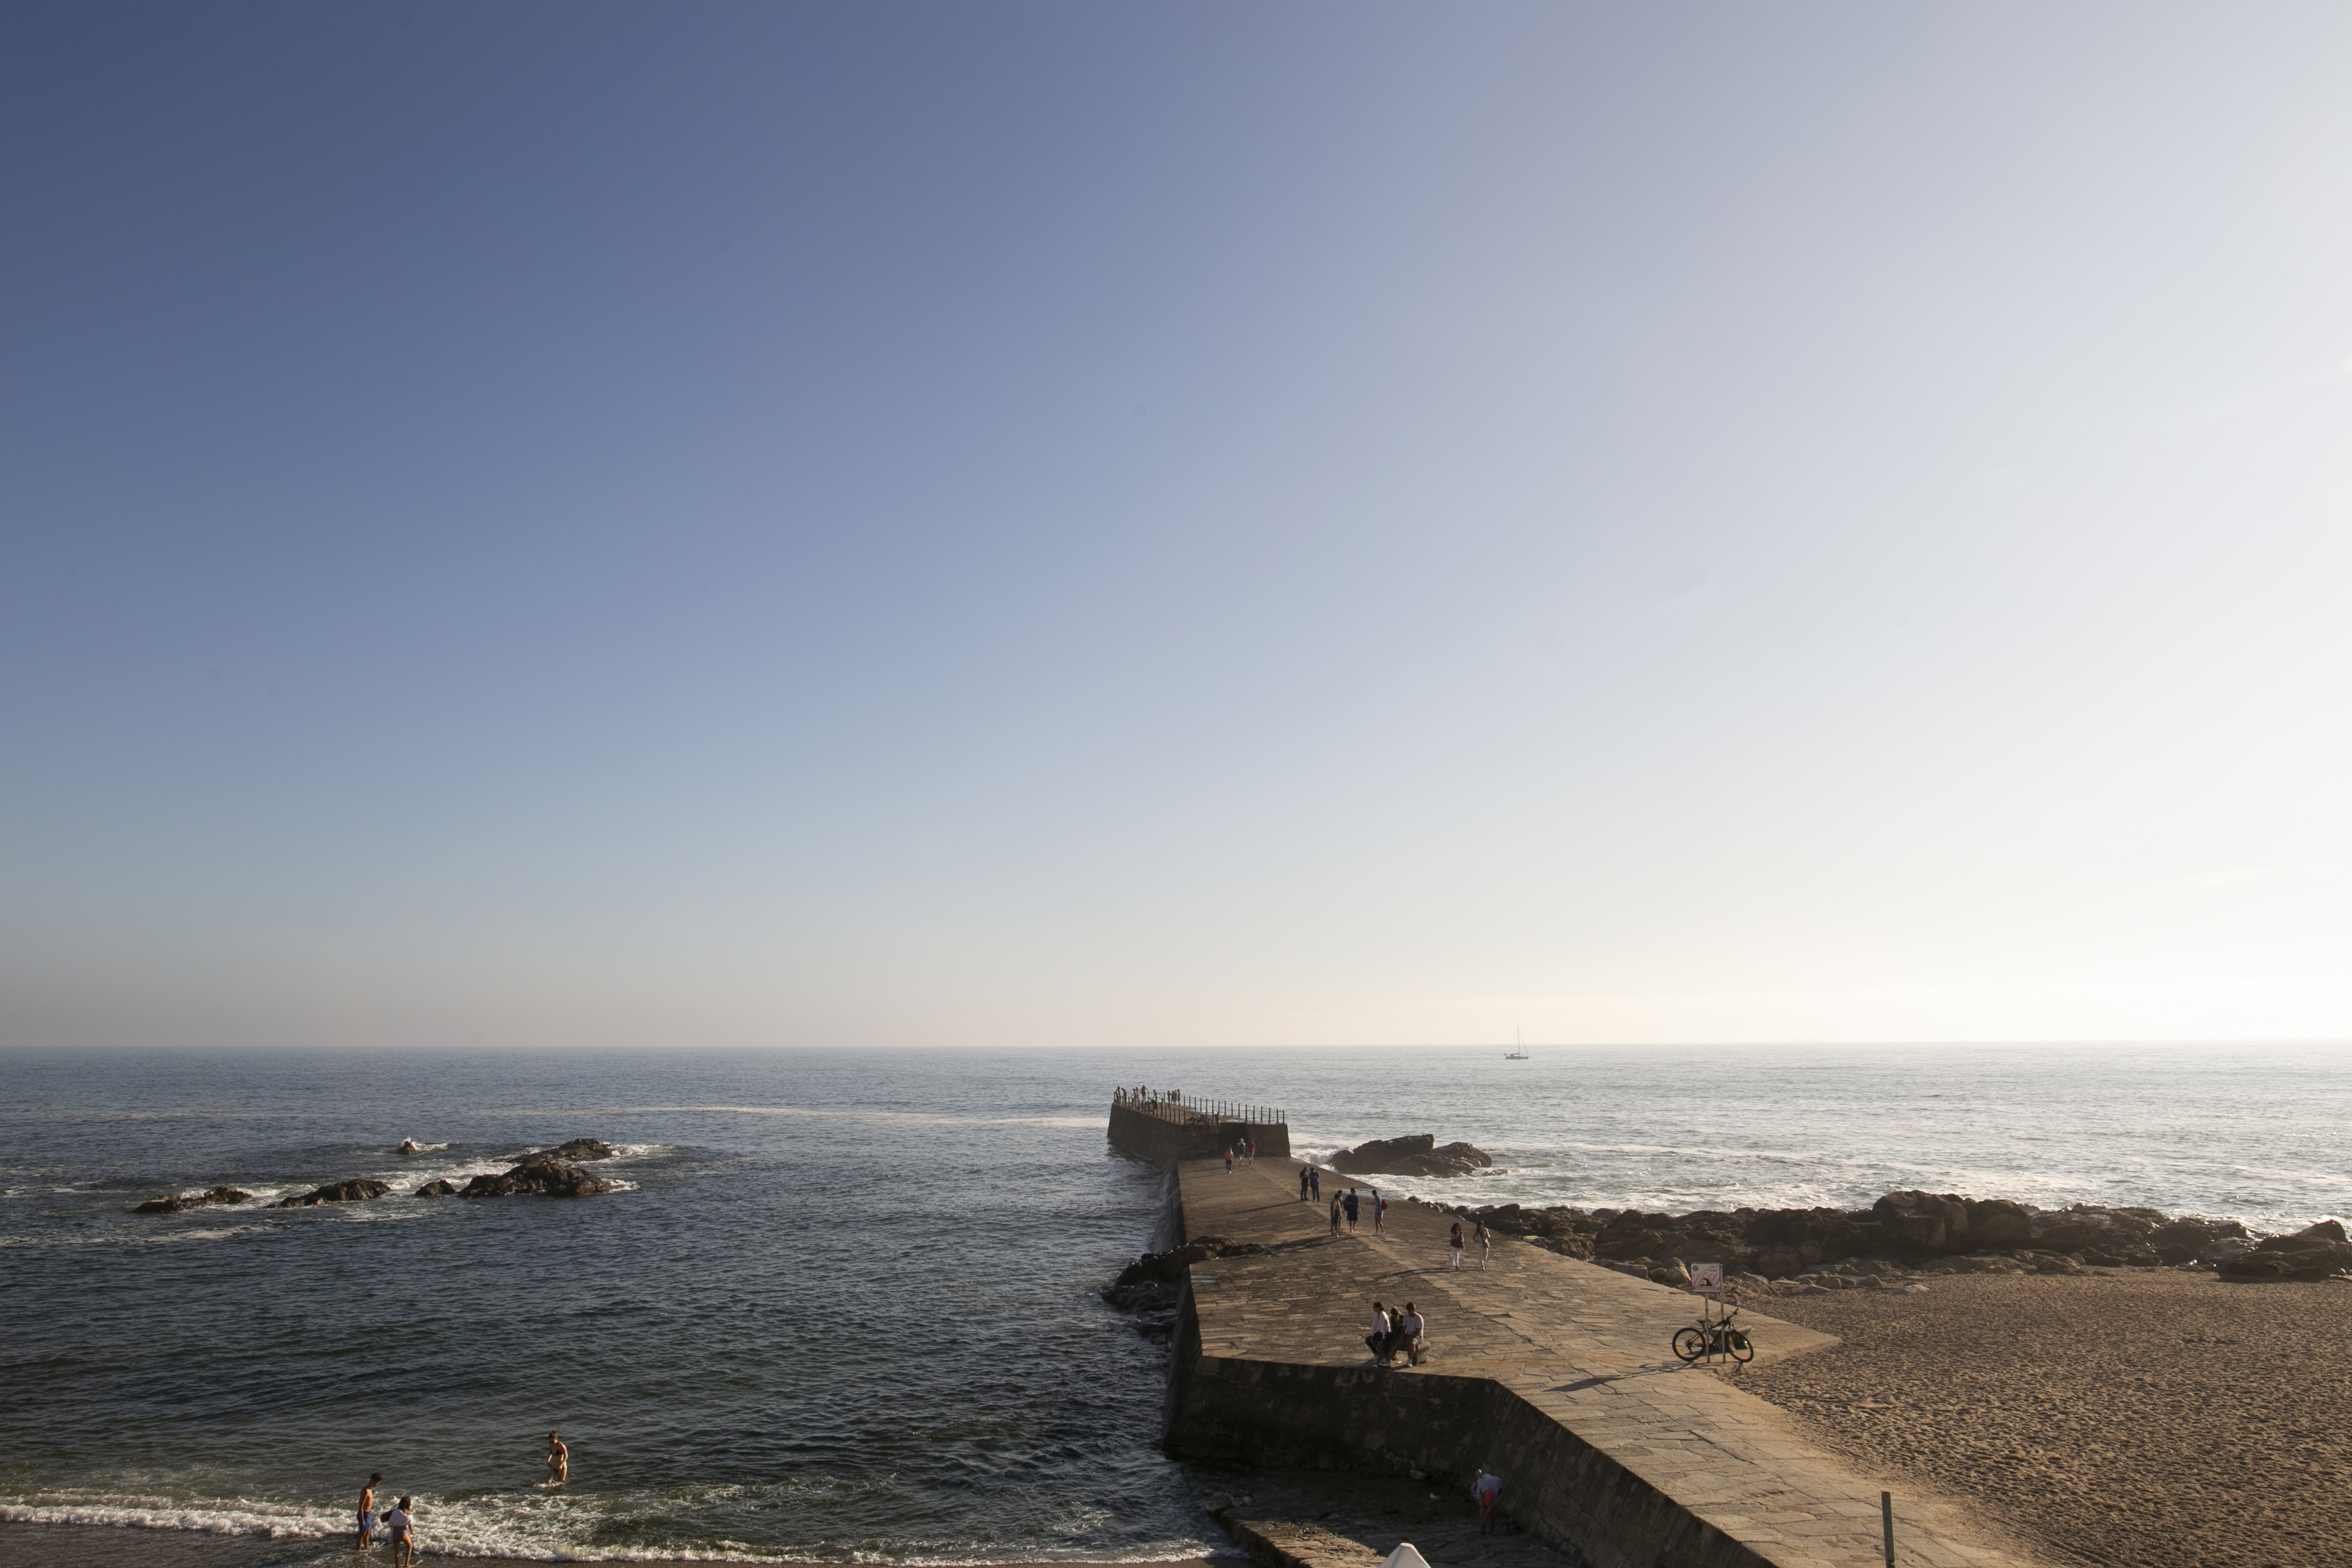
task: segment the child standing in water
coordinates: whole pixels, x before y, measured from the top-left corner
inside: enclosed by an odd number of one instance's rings
[[[357,1515],[357,1549],[364,1550],[369,1543],[375,1521],[373,1508],[373,1487],[383,1479],[381,1473],[373,1473],[362,1490]]]
[[[548,1485],[562,1485],[568,1479],[568,1449],[556,1432],[551,1431],[546,1458],[548,1476]]]
[[[395,1568],[407,1568],[414,1561],[414,1525],[411,1497],[403,1496],[394,1509],[386,1512],[383,1521],[394,1549]]]

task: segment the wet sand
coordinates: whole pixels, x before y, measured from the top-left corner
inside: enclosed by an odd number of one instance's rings
[[[0,1568],[388,1568],[394,1559],[390,1548],[379,1545],[362,1556],[349,1546],[313,1539],[275,1540],[151,1529],[0,1523]],[[469,1568],[544,1568],[544,1560],[443,1556],[426,1552],[418,1553],[418,1562],[461,1563]],[[989,1568],[1139,1568],[1137,1564],[1066,1563],[989,1564]],[[1197,1558],[1154,1563],[1149,1568],[1234,1568],[1234,1563]],[[740,1559],[726,1564],[716,1561],[660,1558],[666,1568],[741,1568]],[[563,1559],[567,1562],[592,1562],[595,1559]]]
[[[2352,1283],[2241,1284],[2176,1271],[2121,1270],[2076,1278],[1970,1276],[1930,1279],[1920,1296],[1866,1290],[1758,1299],[1756,1309],[1842,1338],[1841,1346],[1739,1373],[1739,1386],[1787,1408],[1809,1438],[1875,1469],[1980,1500],[1995,1519],[2061,1562],[2243,1568],[2352,1561]]]

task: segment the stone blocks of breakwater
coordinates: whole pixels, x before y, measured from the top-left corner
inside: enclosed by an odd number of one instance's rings
[[[1129,1155],[1156,1163],[1171,1164],[1184,1161],[1221,1159],[1224,1151],[1245,1138],[1255,1142],[1258,1157],[1282,1159],[1290,1154],[1287,1123],[1232,1118],[1160,1102],[1139,1107],[1121,1102],[1111,1108],[1108,1134],[1111,1144]]]
[[[1674,1496],[1495,1380],[1423,1373],[1403,1376],[1371,1367],[1310,1366],[1197,1356],[1197,1324],[1188,1309],[1177,1344],[1180,1362],[1192,1355],[1184,1375],[1171,1382],[1168,1447],[1177,1457],[1328,1468],[1349,1456],[1370,1456],[1412,1473],[1443,1475],[1463,1483],[1481,1467],[1507,1477],[1511,1515],[1581,1568],[1774,1568],[1773,1561],[1696,1515]]]
[[[1851,1568],[1880,1560],[1879,1485],[1801,1440],[1782,1414],[1707,1367],[1683,1365],[1667,1348],[1672,1332],[1698,1315],[1694,1297],[1512,1239],[1497,1243],[1488,1267],[1454,1268],[1447,1244],[1454,1215],[1430,1205],[1393,1202],[1379,1233],[1369,1221],[1334,1232],[1328,1204],[1299,1202],[1295,1162],[1264,1160],[1227,1173],[1220,1161],[1177,1166],[1179,1239],[1214,1253],[1188,1262],[1173,1330],[1164,1438],[1171,1454],[1216,1462],[1404,1471],[1433,1485],[1465,1485],[1479,1467],[1504,1476],[1503,1510],[1522,1528],[1584,1568]],[[1962,1504],[1916,1491],[1897,1498],[1897,1532],[1905,1568],[1982,1568],[2028,1560],[1984,1538]],[[1361,1340],[1372,1300],[1414,1303],[1429,1321],[1430,1354],[1419,1368],[1375,1368]],[[1748,1312],[1759,1364],[1832,1345],[1829,1336]]]

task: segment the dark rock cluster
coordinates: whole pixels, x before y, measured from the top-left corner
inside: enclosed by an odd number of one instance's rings
[[[422,1196],[434,1196],[455,1195],[459,1190],[456,1184],[445,1179],[437,1179],[422,1184],[415,1189],[414,1195]]]
[[[388,1184],[379,1181],[362,1178],[320,1186],[306,1194],[283,1200],[275,1206],[282,1208],[314,1206],[328,1204],[369,1200],[385,1195],[392,1190]]]
[[[1492,1166],[1492,1158],[1467,1142],[1460,1142],[1436,1147],[1433,1133],[1372,1141],[1332,1155],[1329,1168],[1344,1174],[1394,1174],[1414,1176],[1460,1176]]]
[[[593,1139],[577,1139],[554,1149],[533,1152],[503,1173],[475,1175],[457,1194],[466,1197],[541,1195],[575,1197],[613,1192],[614,1184],[583,1170],[576,1161],[609,1159],[614,1154],[610,1146]]]
[[[251,1193],[223,1184],[201,1193],[181,1195],[164,1194],[137,1205],[133,1212],[141,1214],[172,1214],[217,1205],[239,1204],[251,1200]]]
[[[2252,1279],[2310,1279],[2352,1271],[2352,1245],[2347,1245],[2346,1229],[2340,1223],[2330,1218],[2290,1235],[2270,1237],[2221,1263],[2220,1271],[2226,1276]]]
[[[2327,1221],[2294,1235],[2257,1241],[2239,1222],[2168,1215],[2155,1209],[2084,1205],[2052,1211],[2007,1200],[1906,1191],[1887,1194],[1867,1209],[1744,1209],[1674,1215],[1602,1208],[1495,1206],[1450,1210],[1554,1251],[1671,1282],[1682,1282],[1688,1259],[1720,1261],[1729,1271],[1778,1279],[1865,1258],[1966,1271],[2071,1273],[2088,1268],[2195,1267],[2242,1279],[2315,1279],[2352,1270],[2352,1245],[2336,1221]]]
[[[1138,1314],[1138,1330],[1149,1336],[1160,1337],[1171,1332],[1189,1266],[1213,1258],[1257,1254],[1267,1250],[1258,1243],[1235,1243],[1221,1236],[1200,1237],[1185,1246],[1146,1255],[1128,1265],[1115,1280],[1100,1289],[1100,1298],[1115,1308]]]

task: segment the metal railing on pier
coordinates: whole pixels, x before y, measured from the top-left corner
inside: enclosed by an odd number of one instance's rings
[[[1115,1090],[1114,1104],[1183,1126],[1202,1121],[1235,1122],[1263,1126],[1286,1126],[1286,1110],[1220,1100],[1205,1100],[1184,1096],[1181,1091],[1122,1089]]]

